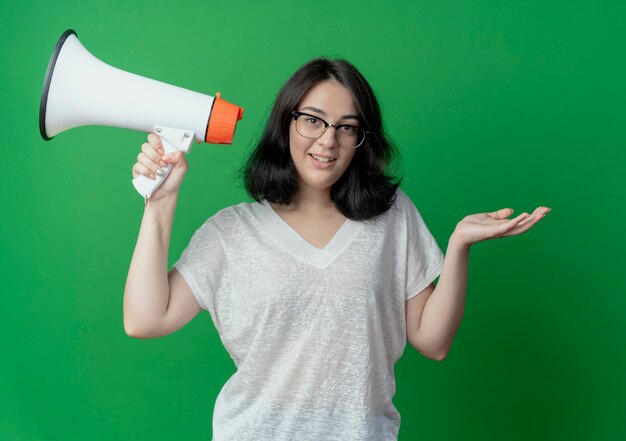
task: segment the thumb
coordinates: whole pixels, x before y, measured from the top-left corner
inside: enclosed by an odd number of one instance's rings
[[[499,219],[500,220],[508,218],[511,214],[513,214],[514,210],[510,208],[505,208],[497,210],[494,212],[488,214],[493,218],[497,220]]]
[[[170,163],[177,167],[183,166],[184,160],[184,156],[183,152],[179,151],[175,151],[167,154],[163,156],[163,160],[168,163]]]

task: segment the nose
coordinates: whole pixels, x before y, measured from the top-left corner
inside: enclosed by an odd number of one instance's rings
[[[320,146],[331,147],[335,147],[337,144],[336,134],[335,131],[335,127],[329,126],[324,132],[317,140],[317,141]]]

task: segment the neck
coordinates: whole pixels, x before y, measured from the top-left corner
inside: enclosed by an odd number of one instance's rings
[[[330,193],[330,188],[326,189],[319,189],[300,184],[298,192],[294,196],[289,206],[290,210],[317,212],[331,210],[335,210],[335,206],[331,199]]]
[[[318,189],[309,187],[301,186],[298,192],[293,198],[292,203],[294,206],[302,209],[313,209],[311,210],[327,209],[335,206],[331,199],[330,193],[330,189]]]

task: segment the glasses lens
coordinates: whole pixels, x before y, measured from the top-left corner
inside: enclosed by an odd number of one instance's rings
[[[337,128],[336,135],[338,143],[340,146],[348,148],[355,148],[361,145],[365,137],[365,131],[357,127],[350,125],[342,125]]]
[[[319,119],[309,115],[300,115],[296,120],[296,129],[299,134],[305,137],[310,138],[318,138],[323,134],[325,126],[323,122]]]
[[[366,133],[363,129],[349,124],[335,126],[335,134],[338,144],[343,147],[350,148],[357,148],[363,143]],[[325,132],[326,124],[320,119],[311,115],[301,114],[296,117],[296,129],[299,134],[304,137],[314,139],[319,138]]]

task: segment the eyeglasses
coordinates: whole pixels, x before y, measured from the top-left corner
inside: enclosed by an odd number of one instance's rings
[[[295,111],[291,111],[296,123],[296,131],[303,137],[311,139],[316,139],[322,136],[329,127],[335,127],[335,137],[339,146],[347,148],[356,148],[360,146],[365,139],[366,134],[371,132],[350,124],[331,124],[320,118],[306,113]]]

